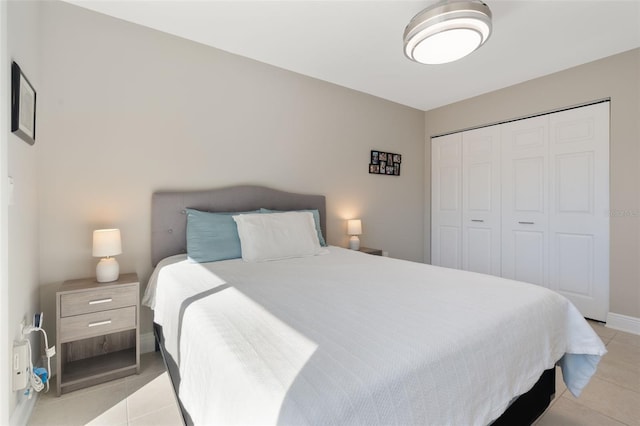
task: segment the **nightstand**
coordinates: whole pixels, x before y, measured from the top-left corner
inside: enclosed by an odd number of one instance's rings
[[[121,275],[117,281],[106,283],[99,283],[93,278],[65,281],[56,295],[57,359],[57,395],[133,374],[138,374],[140,370],[139,301],[139,281],[136,273]]]
[[[360,247],[359,251],[365,253],[373,255],[382,256],[382,251],[381,249],[377,249],[364,247]]]

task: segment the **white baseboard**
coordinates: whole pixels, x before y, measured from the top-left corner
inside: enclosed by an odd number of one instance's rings
[[[27,425],[31,416],[37,400],[38,398],[38,392],[34,391],[33,395],[31,399],[21,395],[15,409],[10,417],[9,424],[13,426],[22,426]]]
[[[140,335],[140,353],[147,353],[155,351],[155,337],[153,332],[149,332]]]
[[[630,333],[640,335],[640,318],[633,317],[609,312],[607,318],[606,327]]]

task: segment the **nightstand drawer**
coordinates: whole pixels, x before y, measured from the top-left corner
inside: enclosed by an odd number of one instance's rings
[[[121,274],[116,281],[105,283],[98,283],[95,277],[90,277],[65,281],[56,293],[56,360],[57,374],[56,389],[58,395],[140,372],[140,328],[139,279],[136,273]]]
[[[127,329],[136,328],[136,305],[124,308],[116,309],[81,315],[69,317],[61,318],[61,330],[58,338],[60,342],[64,342],[86,338],[110,333]]]
[[[123,307],[136,305],[138,288],[136,285],[122,287],[115,287],[103,289],[94,289],[91,291],[63,294],[60,301],[60,313],[61,317],[66,317],[114,309]]]

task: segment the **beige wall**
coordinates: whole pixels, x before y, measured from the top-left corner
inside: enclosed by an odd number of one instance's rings
[[[37,133],[38,144],[31,146],[10,132],[9,126],[7,142],[7,171],[3,179],[8,175],[14,179],[14,187],[13,204],[8,206],[8,304],[9,342],[5,350],[11,353],[13,340],[21,340],[20,323],[24,317],[30,324],[34,314],[39,308],[39,281],[38,214],[37,155],[41,144]],[[34,2],[9,1],[7,5],[8,23],[8,67],[15,59],[40,96],[39,31],[39,5]],[[9,381],[9,415],[13,414],[18,402],[25,399],[21,392],[12,392]],[[39,336],[34,334],[31,338],[34,352],[33,361],[39,363]],[[10,72],[6,76],[10,81]]]
[[[611,98],[610,169],[610,210],[618,214],[612,215],[610,223],[610,312],[635,317],[640,317],[640,108],[640,48],[630,51],[460,102],[425,112],[425,130],[427,137],[443,133],[520,117],[605,98]],[[425,149],[426,179],[425,241],[426,249],[426,260],[430,258],[429,246],[430,202],[430,149]]]
[[[346,219],[361,216],[363,224],[362,244],[390,251],[390,256],[423,261],[423,224],[424,116],[423,112],[237,56],[59,2],[46,2],[43,6],[42,47],[42,86],[38,169],[40,181],[40,257],[43,309],[54,310],[52,290],[62,280],[94,275],[96,260],[91,257],[91,231],[101,227],[120,227],[123,240],[123,254],[117,258],[123,271],[137,271],[145,283],[150,273],[150,201],[153,190],[210,188],[236,184],[261,184],[289,191],[326,194],[327,199],[329,244],[347,246]],[[387,150],[403,154],[402,175],[398,177],[368,175],[369,150]],[[143,332],[150,330],[150,317],[146,313]]]

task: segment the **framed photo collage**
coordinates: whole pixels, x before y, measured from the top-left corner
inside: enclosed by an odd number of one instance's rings
[[[401,155],[399,154],[375,150],[371,150],[371,153],[369,167],[369,174],[375,174],[395,176],[400,176],[401,160]]]

